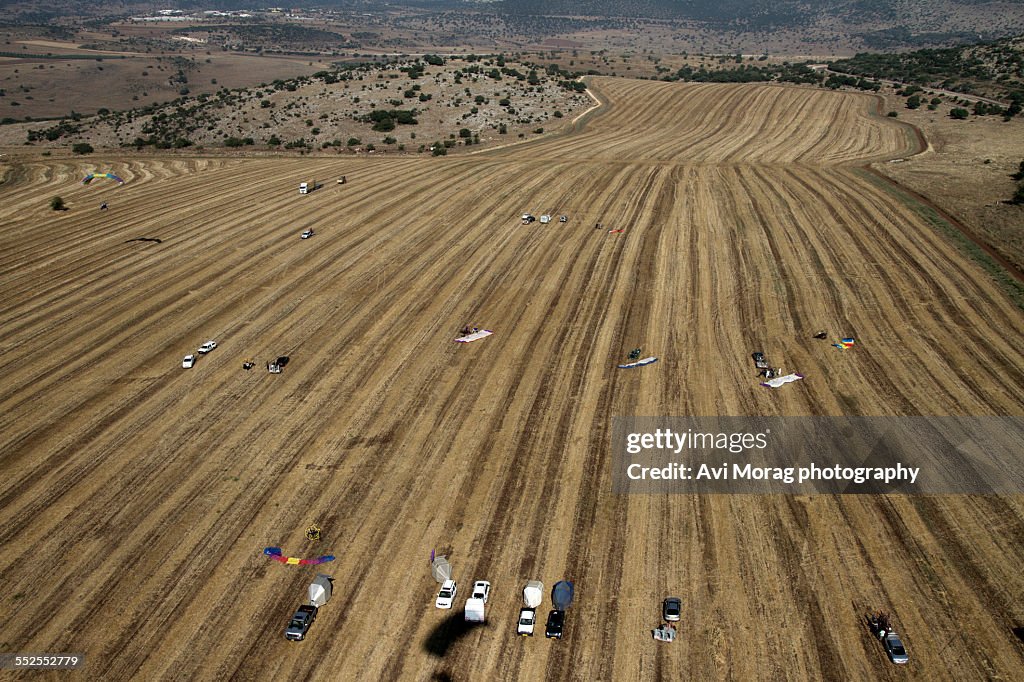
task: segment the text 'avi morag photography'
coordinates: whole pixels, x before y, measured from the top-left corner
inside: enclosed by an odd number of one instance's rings
[[[889,493],[912,494],[1011,494],[1024,492],[1024,419],[1015,417],[619,417],[613,425],[613,491],[617,493],[870,494]]]

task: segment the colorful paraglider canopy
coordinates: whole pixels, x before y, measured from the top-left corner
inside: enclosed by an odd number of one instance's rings
[[[112,179],[123,185],[124,180],[110,172],[106,172],[104,173],[90,173],[82,180],[82,184],[88,185],[94,178],[107,178]]]
[[[838,343],[832,344],[835,347],[841,350],[847,349],[853,347],[855,344],[855,338],[844,338],[840,339]]]
[[[263,554],[276,561],[289,565],[316,565],[335,560],[334,555],[326,555],[313,559],[302,559],[294,557],[284,557],[281,549],[276,547],[268,547],[263,550]]]

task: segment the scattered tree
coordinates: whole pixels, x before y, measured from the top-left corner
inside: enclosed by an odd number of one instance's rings
[[[51,199],[50,204],[51,209],[55,211],[62,211],[66,210],[65,202],[61,196],[56,196]]]

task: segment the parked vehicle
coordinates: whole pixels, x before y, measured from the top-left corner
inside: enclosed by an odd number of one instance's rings
[[[196,355],[190,354],[185,356],[182,362],[182,368],[191,368],[194,366],[196,359]]]
[[[491,584],[487,581],[475,581],[473,587],[471,598],[480,599],[485,603],[488,601]]]
[[[663,619],[667,622],[678,622],[681,618],[681,599],[677,597],[668,597],[663,602]]]
[[[560,223],[566,223],[568,219],[566,215],[560,215],[559,220]]]
[[[435,606],[440,609],[451,609],[457,593],[457,584],[455,580],[449,579],[443,582],[436,599]]]
[[[547,214],[545,214],[540,217],[540,223],[543,224],[547,224],[551,221],[551,216]]]
[[[482,623],[486,622],[485,603],[482,599],[472,597],[466,600],[464,611],[464,620],[469,623]]]
[[[209,340],[201,345],[198,349],[198,354],[205,354],[210,352],[217,347],[217,343],[213,340]]]
[[[880,612],[866,616],[867,623],[871,631],[882,643],[887,656],[893,664],[906,664],[909,660],[909,656],[901,639],[895,630],[887,613]]]
[[[561,610],[555,609],[550,612],[546,623],[545,636],[548,638],[556,638],[561,639],[563,631],[565,616],[565,612]]]
[[[306,604],[299,607],[293,616],[286,630],[285,635],[286,639],[293,641],[300,641],[304,639],[310,627],[315,619],[317,611],[317,607],[310,604]]]
[[[314,180],[314,181],[305,182],[301,182],[299,186],[299,194],[307,194],[312,192],[321,187],[323,185],[318,183]]]
[[[521,609],[519,615],[519,619],[517,627],[517,634],[523,636],[533,636],[535,630],[536,620],[536,608],[525,607]]]
[[[908,663],[909,659],[906,649],[897,633],[889,631],[883,639],[883,646],[891,662],[895,664],[904,664]]]
[[[307,239],[311,237],[315,234],[314,230],[311,228],[302,232],[300,236],[301,239]]]

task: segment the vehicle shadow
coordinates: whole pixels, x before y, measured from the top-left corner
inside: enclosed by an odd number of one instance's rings
[[[460,611],[452,613],[444,620],[436,625],[430,632],[424,642],[424,649],[430,654],[437,657],[444,657],[452,646],[459,640],[475,629],[487,626],[487,623],[480,623],[466,622],[463,613]]]

